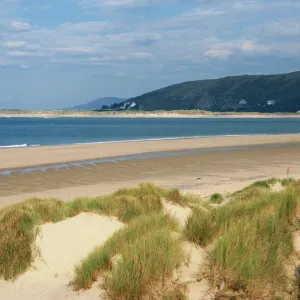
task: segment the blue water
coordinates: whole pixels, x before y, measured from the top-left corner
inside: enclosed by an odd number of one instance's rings
[[[154,139],[175,138],[212,136],[231,135],[275,134],[300,133],[300,118],[279,118],[265,119],[261,118],[249,119],[234,119],[226,118],[215,119],[211,118],[205,119],[199,119],[185,118],[182,119],[156,118],[69,118],[0,118],[0,148],[9,147],[17,147],[72,144],[80,143],[115,142],[121,141]]]

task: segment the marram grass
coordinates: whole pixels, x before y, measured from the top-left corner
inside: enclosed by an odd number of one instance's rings
[[[185,235],[187,239],[200,245],[213,245],[209,260],[210,271],[213,279],[217,275],[217,279],[222,278],[229,288],[236,290],[244,289],[252,296],[261,294],[267,287],[279,292],[284,290],[288,281],[285,265],[293,253],[293,232],[300,199],[300,187],[290,185],[286,190],[275,192],[265,186],[261,182],[233,195],[231,201],[225,205],[217,208],[211,208],[207,211],[197,209],[193,211],[186,224]]]
[[[34,258],[34,244],[39,225],[48,222],[57,222],[84,212],[92,212],[116,217],[125,223],[125,226],[108,239],[104,245],[98,247],[76,266],[72,284],[75,289],[88,289],[101,275],[105,280],[104,286],[110,299],[139,299],[144,295],[151,295],[151,287],[161,285],[171,276],[173,271],[184,261],[183,244],[184,239],[204,247],[210,246],[211,251],[208,259],[209,277],[212,281],[222,279],[227,288],[245,291],[250,298],[259,295],[268,290],[283,291],[289,279],[286,273],[285,265],[293,253],[293,231],[299,227],[298,216],[300,196],[300,181],[272,179],[266,181],[261,181],[231,195],[228,202],[221,206],[211,206],[209,200],[205,205],[196,197],[190,195],[184,196],[176,189],[166,190],[151,184],[142,184],[135,188],[122,189],[108,196],[73,200],[65,203],[58,200],[46,200],[34,199],[4,208],[0,210],[0,278],[8,279],[16,277],[27,270]],[[191,214],[182,233],[175,219],[163,213],[163,198],[176,204],[191,207]],[[163,299],[186,299],[182,291],[174,289],[163,294]],[[277,182],[281,182],[285,189],[279,192],[272,191],[271,186]]]
[[[67,218],[72,217],[82,212],[92,212],[116,217],[123,222],[129,222],[135,218],[145,215],[162,212],[162,203],[161,199],[169,192],[150,183],[146,183],[134,188],[122,189],[110,195],[102,197],[77,199],[69,202],[63,202],[59,200],[52,199],[48,200],[40,199],[33,199],[17,204],[2,208],[0,211],[0,278],[11,279],[16,277],[28,269],[35,257],[34,244],[37,231],[37,226],[49,222],[58,222]]]

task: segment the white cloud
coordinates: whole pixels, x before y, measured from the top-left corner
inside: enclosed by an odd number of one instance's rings
[[[1,61],[0,62],[0,67],[4,67],[8,65],[5,63],[6,62]]]
[[[207,57],[214,58],[226,58],[232,54],[233,54],[233,52],[227,49],[210,49],[205,52],[205,56]]]
[[[60,52],[72,54],[90,54],[95,52],[95,49],[94,49],[87,47],[62,47],[60,48],[54,48],[53,50],[57,52]]]
[[[111,30],[121,28],[121,27],[118,23],[114,23],[110,21],[90,21],[86,22],[70,23],[65,23],[59,26],[58,30],[65,32],[71,32],[80,34],[81,33],[94,33],[98,32],[98,33],[102,32],[106,32]]]
[[[257,57],[261,55],[276,55],[276,50],[284,48],[290,49],[292,45],[291,41],[287,39],[281,46],[272,39],[262,39],[260,35],[244,29],[253,23],[252,19],[260,8],[260,13],[267,9],[272,9],[269,1],[247,1],[239,2],[235,0],[206,2],[197,8],[188,9],[188,3],[183,11],[173,15],[154,18],[145,14],[137,15],[126,8],[153,6],[161,4],[163,0],[81,0],[81,5],[94,11],[96,6],[102,9],[101,21],[83,21],[72,23],[66,17],[66,22],[52,27],[41,27],[29,25],[35,23],[30,18],[28,22],[13,21],[14,33],[10,31],[4,32],[1,46],[11,51],[5,52],[4,48],[2,55],[5,61],[10,58],[9,65],[13,64],[18,65],[22,64],[36,67],[35,64],[42,66],[46,64],[103,65],[114,65],[123,64],[129,67],[142,65],[141,62],[150,62],[147,68],[156,68],[160,65],[164,65],[164,72],[183,65],[186,70],[192,65],[197,66],[226,58],[229,64],[234,55]],[[297,34],[297,28],[291,25],[282,30],[288,38]],[[283,5],[283,0],[274,1],[275,6]],[[111,11],[109,7],[116,7],[119,11]],[[279,31],[280,27],[274,23],[275,31]],[[169,0],[168,4],[175,3],[175,0]],[[291,50],[289,55],[296,56]],[[280,24],[280,19],[275,22]],[[194,0],[194,4],[200,2]]]
[[[225,14],[227,11],[224,10],[210,9],[197,8],[187,13],[183,14],[183,17],[198,17],[213,16],[217,16]]]
[[[159,3],[159,1],[147,0],[79,0],[79,2],[81,6],[89,8],[94,7],[98,8],[102,7],[121,8],[128,8],[145,7],[154,5],[158,3]]]
[[[264,45],[258,44],[253,41],[249,40],[245,40],[241,42],[240,49],[245,52],[253,53],[257,52],[258,53],[268,53],[270,52],[270,48]]]
[[[232,7],[233,7],[234,10],[241,11],[259,10],[266,8],[266,3],[265,5],[264,1],[248,0],[250,1],[241,1],[234,3]]]
[[[30,67],[29,66],[25,64],[21,64],[20,67],[20,68],[25,69],[29,69]]]
[[[30,29],[31,27],[31,25],[27,22],[15,21],[11,21],[10,24],[11,28],[15,31],[26,31]]]
[[[131,54],[131,56],[136,58],[143,59],[150,59],[155,57],[150,53],[142,52],[135,52]]]
[[[6,53],[8,56],[15,57],[27,57],[31,55],[29,52],[22,51],[18,51],[16,50],[14,51],[10,51]]]
[[[7,41],[3,43],[2,42],[2,46],[6,48],[24,48],[27,44],[27,42],[23,41]]]

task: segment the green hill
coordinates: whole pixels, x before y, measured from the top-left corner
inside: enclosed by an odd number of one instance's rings
[[[186,82],[166,87],[128,100],[127,103],[136,103],[135,109],[144,110],[177,110],[181,109],[186,110],[197,109],[215,111],[235,111],[258,112],[296,112],[300,110],[300,71],[291,73],[274,75],[248,75],[228,77],[210,80],[203,80]],[[124,102],[116,106],[118,107],[124,106]]]

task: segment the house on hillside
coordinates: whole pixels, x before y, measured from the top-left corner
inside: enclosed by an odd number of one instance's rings
[[[239,105],[246,105],[249,103],[244,99],[242,99],[239,101]]]
[[[274,100],[268,100],[267,103],[268,106],[271,106],[276,104],[276,101]]]

